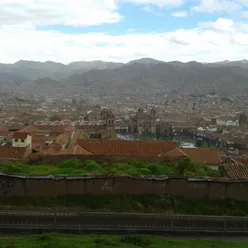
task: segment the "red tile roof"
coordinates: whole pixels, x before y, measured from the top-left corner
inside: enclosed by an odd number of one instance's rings
[[[131,141],[109,140],[100,140],[94,141],[90,140],[84,141],[86,140],[77,140],[77,144],[95,155],[115,156],[126,157],[156,157],[162,155],[175,148],[176,148],[176,142],[153,142]]]
[[[213,165],[217,165],[221,164],[221,160],[219,151],[217,149],[213,148],[175,148],[164,155],[165,160],[175,160],[179,159],[183,157],[188,157],[194,163],[198,164]]]
[[[16,139],[26,139],[28,137],[29,133],[19,132],[15,132],[12,137]]]
[[[188,157],[180,148],[176,148],[168,152],[164,155],[164,159],[167,161],[174,161],[180,159],[184,157]]]
[[[244,158],[238,158],[232,159],[234,158],[229,158],[224,161],[223,165],[229,177],[235,179],[248,179],[248,159]]]
[[[221,160],[219,151],[215,148],[180,148],[182,151],[184,153],[190,158],[192,162],[198,164],[217,165],[221,164]]]
[[[23,159],[29,154],[30,150],[31,149],[23,148],[16,148],[7,146],[5,147],[0,147],[0,159]]]
[[[61,151],[56,154],[57,155],[93,155],[92,153],[78,145],[73,145],[75,146],[72,146],[69,148]]]
[[[11,135],[13,133],[9,131],[1,131],[0,129],[0,136],[3,137],[7,137]]]
[[[27,126],[17,132],[21,132],[33,134],[37,131],[37,127],[35,127],[31,125]]]

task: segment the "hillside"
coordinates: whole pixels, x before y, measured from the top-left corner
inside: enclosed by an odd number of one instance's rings
[[[34,94],[37,89],[37,84],[46,84],[46,88],[52,87],[63,93],[82,92],[89,87],[93,93],[102,94],[107,90],[111,94],[116,94],[120,92],[136,94],[139,94],[141,90],[144,94],[152,94],[155,92],[169,92],[176,90],[187,93],[208,94],[211,90],[221,95],[230,95],[242,92],[248,89],[248,70],[248,60],[236,61],[225,61],[221,62],[204,64],[195,61],[184,63],[178,61],[166,62],[156,60],[149,58],[142,58],[142,59],[131,61],[125,64],[121,63],[98,61],[94,61],[84,62],[86,61],[73,62],[67,65],[50,61],[45,62],[19,61],[13,64],[0,64],[0,84],[12,84],[33,83],[23,85],[24,92],[28,94]],[[41,93],[45,93],[42,87],[38,87]],[[46,78],[46,80],[40,80],[40,78]],[[54,94],[52,90],[49,94]]]

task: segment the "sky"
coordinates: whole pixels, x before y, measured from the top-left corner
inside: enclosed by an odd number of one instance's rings
[[[97,60],[126,62],[144,57],[148,57],[165,61],[186,61],[213,62],[227,60],[240,60],[248,58],[248,0],[0,0],[0,63],[13,63],[19,60],[52,61],[67,63],[74,61],[88,61]]]

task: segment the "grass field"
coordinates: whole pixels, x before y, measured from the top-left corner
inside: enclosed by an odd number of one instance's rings
[[[13,174],[36,175],[66,175],[70,176],[87,175],[113,175],[118,176],[122,175],[137,176],[178,176],[201,177],[220,177],[222,176],[220,172],[211,169],[205,166],[201,165],[192,164],[189,160],[182,160],[178,162],[173,164],[157,163],[151,163],[139,161],[127,161],[108,163],[108,162],[100,164],[94,161],[82,161],[75,159],[70,159],[58,165],[30,165],[18,163],[4,166],[0,166],[0,172],[8,174]]]
[[[3,248],[109,248],[113,247],[120,248],[158,248],[248,248],[248,243],[238,243],[217,241],[189,240],[181,240],[160,238],[156,237],[140,236],[125,236],[121,237],[99,236],[87,235],[89,236],[82,236],[64,235],[50,234],[48,235],[32,236],[21,238],[0,238],[0,247]]]

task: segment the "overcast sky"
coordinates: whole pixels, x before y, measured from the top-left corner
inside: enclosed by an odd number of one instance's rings
[[[11,63],[22,59],[27,60],[44,61],[51,60],[65,63],[82,60],[127,61],[144,57],[150,57],[161,60],[168,61],[178,60],[183,61],[191,61],[195,60],[203,62],[248,59],[248,0],[0,0],[0,62]]]

